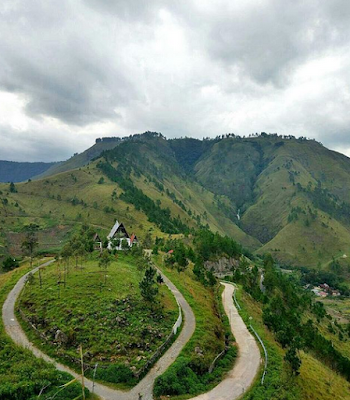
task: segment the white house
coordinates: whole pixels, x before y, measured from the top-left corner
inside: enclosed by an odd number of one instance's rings
[[[110,232],[107,237],[108,241],[108,249],[111,250],[113,249],[118,250],[122,250],[125,245],[123,242],[126,242],[129,247],[131,247],[136,244],[138,244],[138,240],[135,234],[133,233],[130,237],[126,229],[123,224],[124,223],[119,223],[117,219],[116,221]]]

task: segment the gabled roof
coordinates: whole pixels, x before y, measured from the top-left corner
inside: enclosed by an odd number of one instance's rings
[[[132,244],[135,240],[137,242],[138,241],[137,237],[135,233],[132,233],[131,237],[130,238],[130,244]]]
[[[96,242],[101,242],[101,240],[98,234],[99,233],[95,233],[93,237],[93,241]]]
[[[113,237],[117,231],[120,225],[120,224],[117,219],[116,221],[110,232],[107,237],[109,239],[113,238]]]
[[[107,237],[109,239],[113,239],[116,234],[119,230],[124,233],[126,238],[129,238],[129,235],[123,223],[119,223],[117,219],[116,222],[112,229]]]

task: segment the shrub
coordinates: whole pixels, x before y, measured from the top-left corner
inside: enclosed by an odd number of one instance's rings
[[[159,397],[163,395],[175,396],[178,395],[190,394],[190,395],[198,393],[205,389],[199,378],[195,373],[189,366],[190,360],[186,358],[179,358],[176,363],[169,367],[169,369],[161,376],[156,379],[154,390],[155,397]]]
[[[131,384],[129,383],[136,379],[135,378],[131,370],[127,367],[123,365],[114,364],[116,365],[111,365],[106,368],[102,369],[103,368],[97,369],[96,376],[96,378],[99,379],[109,382],[114,383],[126,383]]]

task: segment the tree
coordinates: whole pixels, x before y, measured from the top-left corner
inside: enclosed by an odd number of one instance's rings
[[[38,245],[38,238],[37,234],[39,227],[38,225],[34,224],[29,224],[24,228],[25,232],[25,240],[23,241],[21,246],[24,253],[29,255],[30,259],[30,265],[32,269],[32,267],[34,252],[35,249]]]
[[[152,238],[150,232],[147,232],[145,237],[144,240],[143,244],[146,249],[148,249],[152,248]]]
[[[156,270],[151,266],[149,266],[146,270],[143,278],[139,284],[140,291],[142,296],[147,302],[152,303],[157,295],[158,293],[158,289],[157,285],[155,281]]]
[[[13,182],[11,182],[9,186],[9,191],[12,193],[16,193],[17,191],[17,190]]]
[[[109,252],[106,248],[101,254],[99,260],[98,264],[101,269],[104,270],[105,274],[104,275],[104,282],[106,285],[106,272],[112,260]]]
[[[3,262],[2,266],[2,270],[5,272],[10,271],[18,267],[19,265],[18,261],[12,257],[8,256]]]
[[[300,372],[299,371],[301,365],[301,361],[297,353],[297,349],[296,346],[292,345],[291,346],[287,351],[284,358],[289,364],[293,375],[299,375]]]

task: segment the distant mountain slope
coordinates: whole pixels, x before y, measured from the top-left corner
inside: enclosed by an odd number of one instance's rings
[[[113,148],[121,143],[120,139],[113,140],[114,138],[104,138],[103,140],[96,142],[93,146],[81,153],[73,156],[69,159],[60,163],[56,164],[34,177],[34,179],[38,179],[54,175],[60,173],[68,171],[74,169],[82,167],[87,164],[93,159],[99,156],[103,151],[112,149]],[[108,139],[113,139],[109,141]]]
[[[34,163],[26,162],[22,162],[4,161],[0,160],[0,182],[19,182],[27,180],[33,177],[46,171],[50,168],[55,166],[57,163],[32,162]]]
[[[65,219],[85,221],[105,221],[104,229],[118,216],[134,227],[135,221],[142,220],[136,233],[142,237],[149,228],[159,234],[176,234],[185,232],[184,226],[190,229],[204,226],[232,237],[251,250],[259,253],[270,252],[283,263],[299,265],[328,267],[332,260],[341,258],[346,265],[350,250],[350,158],[330,150],[315,141],[298,138],[263,134],[259,136],[247,138],[228,136],[202,140],[188,138],[167,140],[160,134],[148,132],[116,142],[99,142],[85,152],[47,171],[45,180],[18,185],[18,194],[12,194],[8,207],[17,203],[18,207],[12,211],[16,218],[26,218],[32,206],[26,203],[24,194],[40,205],[30,214],[44,218],[42,214],[54,225]],[[65,202],[52,202],[52,196],[65,198]],[[59,211],[52,223],[54,208],[59,205]],[[74,181],[75,177],[80,181],[84,178],[84,186]],[[62,175],[47,177],[55,171]]]

